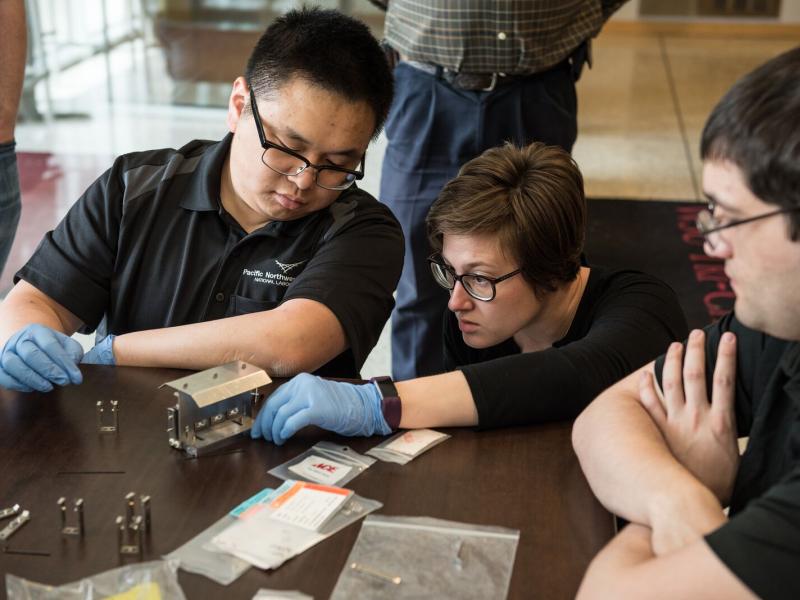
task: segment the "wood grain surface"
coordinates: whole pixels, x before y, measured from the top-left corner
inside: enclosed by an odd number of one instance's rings
[[[173,395],[158,385],[187,373],[176,370],[91,366],[82,366],[85,383],[44,394],[21,394],[0,390],[0,509],[17,503],[31,512],[31,520],[5,544],[9,550],[33,554],[0,553],[0,571],[56,586],[131,562],[132,558],[119,558],[114,518],[124,513],[124,495],[130,491],[151,496],[153,529],[146,543],[145,560],[156,559],[183,544],[243,500],[266,487],[277,487],[281,482],[266,472],[323,439],[345,443],[360,453],[382,441],[378,438],[342,438],[315,428],[303,430],[283,447],[247,438],[235,441],[226,453],[191,460],[166,444],[166,408],[174,403]],[[453,437],[404,466],[379,462],[348,484],[356,493],[385,503],[379,514],[423,516],[519,529],[521,533],[511,584],[509,598],[572,598],[590,559],[613,534],[613,520],[592,495],[570,445],[570,423],[479,432],[468,429],[447,430]],[[269,573],[253,568],[227,588],[200,576],[180,572],[181,584],[188,598],[252,598],[258,588],[297,589],[321,599],[329,596],[361,527],[358,522]],[[86,534],[82,539],[61,536],[57,498],[84,498]],[[120,430],[116,435],[98,433],[95,406],[98,400],[119,400]]]

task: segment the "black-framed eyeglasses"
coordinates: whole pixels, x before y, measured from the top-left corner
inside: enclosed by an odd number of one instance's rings
[[[710,202],[707,209],[702,210],[698,213],[696,221],[696,226],[698,230],[712,249],[716,247],[719,237],[717,232],[730,228],[781,214],[799,211],[800,207],[783,208],[743,219],[729,221],[725,223],[721,222],[713,213],[714,209],[714,203]]]
[[[315,183],[320,187],[330,190],[343,190],[349,188],[357,180],[363,179],[364,175],[365,153],[358,164],[362,165],[360,170],[353,170],[331,165],[317,165],[312,163],[300,154],[284,146],[268,141],[265,134],[257,106],[254,92],[251,85],[250,92],[250,100],[253,114],[260,142],[263,149],[261,159],[263,164],[276,173],[287,176],[297,176],[309,168],[315,169]]]
[[[515,276],[520,273],[522,269],[517,269],[504,275],[495,278],[473,273],[457,274],[451,266],[445,264],[438,255],[434,254],[427,259],[430,264],[432,273],[436,282],[445,289],[452,291],[455,287],[456,282],[460,282],[466,293],[476,300],[487,302],[493,300],[496,294],[496,284]]]

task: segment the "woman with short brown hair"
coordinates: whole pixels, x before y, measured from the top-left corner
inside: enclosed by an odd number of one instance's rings
[[[360,385],[332,382],[303,373],[276,390],[254,423],[252,435],[280,444],[305,425],[316,425],[344,435],[388,434],[395,428],[477,425],[482,428],[526,424],[574,418],[600,391],[655,357],[668,342],[685,338],[688,328],[674,292],[660,280],[636,271],[614,270],[581,264],[587,214],[582,177],[573,159],[562,149],[535,143],[521,149],[509,144],[489,150],[464,165],[457,177],[447,184],[428,214],[429,239],[435,252],[429,260],[434,279],[450,292],[444,335],[446,365],[456,371],[395,383],[388,378],[377,378],[373,384]]]

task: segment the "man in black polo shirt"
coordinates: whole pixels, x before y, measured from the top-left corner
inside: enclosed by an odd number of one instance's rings
[[[613,386],[596,399],[576,421],[572,441],[595,494],[607,508],[631,522],[593,560],[578,594],[579,598],[800,598],[800,362],[800,46],[772,60],[741,79],[720,101],[706,124],[701,143],[704,189],[711,206],[697,217],[707,254],[722,259],[736,295],[735,311],[704,330],[692,331],[685,346],[675,342],[664,356]],[[736,437],[750,437],[741,457]]]
[[[389,210],[353,184],[363,177],[366,146],[382,125],[392,98],[392,77],[379,45],[364,25],[335,11],[295,10],[276,20],[261,37],[248,62],[245,76],[234,81],[226,119],[230,132],[221,142],[192,141],[179,150],[167,149],[124,155],[83,194],[55,230],[47,234],[30,260],[16,275],[17,284],[0,307],[0,386],[23,391],[52,389],[53,384],[79,383],[82,349],[69,335],[78,330],[97,330],[99,343],[84,357],[82,362],[201,369],[240,358],[280,376],[313,370],[329,375],[356,376],[392,309],[392,295],[402,267],[403,233]]]

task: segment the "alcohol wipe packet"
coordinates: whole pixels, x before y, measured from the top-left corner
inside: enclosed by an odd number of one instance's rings
[[[401,464],[405,464],[431,448],[451,437],[450,435],[429,429],[417,429],[399,433],[370,449],[365,453],[383,461]]]
[[[349,482],[376,462],[375,458],[360,454],[345,446],[323,441],[317,443],[308,450],[269,471],[271,475],[284,480],[301,480],[328,485],[341,486]]]

